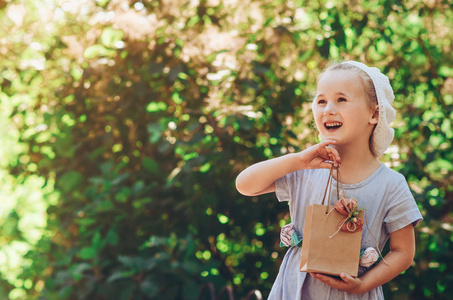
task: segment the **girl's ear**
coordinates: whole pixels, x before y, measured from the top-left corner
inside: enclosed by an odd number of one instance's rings
[[[370,118],[369,123],[374,125],[378,123],[379,117],[379,105],[377,105],[376,104],[375,109],[371,117]]]

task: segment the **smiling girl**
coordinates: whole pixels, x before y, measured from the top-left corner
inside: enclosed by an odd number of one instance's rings
[[[415,253],[414,227],[423,219],[403,176],[385,166],[378,159],[388,147],[393,138],[393,130],[388,124],[395,118],[395,112],[391,105],[394,97],[388,78],[376,68],[371,68],[359,62],[349,61],[330,66],[319,78],[317,92],[312,106],[315,123],[323,141],[300,152],[289,154],[252,165],[239,174],[236,181],[236,186],[239,192],[248,196],[255,196],[275,191],[278,201],[289,201],[291,228],[303,240],[306,206],[314,204],[320,204],[332,163],[335,169],[341,168],[341,182],[348,197],[357,199],[360,208],[365,208],[367,224],[362,231],[362,248],[376,247],[375,237],[381,250],[389,238],[390,251],[385,257],[385,261],[372,265],[359,266],[359,277],[352,277],[344,273],[338,278],[312,273],[299,272],[299,266],[301,253],[300,244],[290,246],[284,258],[268,299],[383,299],[382,285],[410,267]],[[334,171],[330,204],[335,201],[337,172]],[[331,255],[335,255],[334,248]]]

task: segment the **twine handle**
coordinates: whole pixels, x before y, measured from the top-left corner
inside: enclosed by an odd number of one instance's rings
[[[368,226],[366,215],[367,214],[364,214],[365,222],[368,232],[372,237],[374,240],[376,244],[376,249],[378,252],[380,256],[387,266],[390,266],[388,262],[386,261],[379,248],[378,242],[377,240],[371,232],[371,231]]]
[[[329,197],[328,201],[329,203],[330,197],[330,192],[331,188],[330,184],[332,180],[333,174],[332,176],[333,170],[333,163],[332,166],[330,170],[329,176],[328,178],[326,187],[322,202],[322,205],[324,205],[324,204],[328,190],[329,190]],[[328,202],[327,204],[329,204]]]

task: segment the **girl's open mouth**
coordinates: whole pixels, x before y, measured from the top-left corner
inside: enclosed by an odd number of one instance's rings
[[[326,129],[329,130],[334,130],[339,128],[343,125],[342,124],[341,122],[329,122],[324,124]]]

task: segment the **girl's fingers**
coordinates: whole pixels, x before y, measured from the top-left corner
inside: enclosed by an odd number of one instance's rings
[[[302,151],[301,159],[306,161],[306,163],[309,167],[307,168],[324,168],[329,169],[333,167],[337,169],[340,165],[340,157],[338,151],[333,147],[336,143],[336,141],[331,140],[327,140],[306,149],[306,150]]]
[[[323,162],[329,164],[328,168],[331,168],[333,164],[334,169],[335,168],[337,168],[341,165],[340,164],[339,156],[338,156],[328,153],[328,156],[329,158]]]
[[[336,169],[340,167],[340,163],[333,160],[326,160],[322,162],[321,162],[319,166],[319,168],[324,168],[328,169],[332,168],[332,164],[335,170]]]
[[[340,156],[338,152],[335,148],[331,147],[326,147],[325,149],[330,160],[334,162],[335,167],[338,167],[340,163]]]
[[[318,144],[319,146],[323,148],[327,146],[334,145],[336,144],[336,141],[332,140],[328,140],[324,141]]]
[[[340,164],[336,163],[332,161],[326,161],[322,163],[319,167],[320,168],[331,169],[333,164],[333,168],[336,169],[340,167]]]
[[[342,279],[344,281],[349,284],[350,284],[354,283],[355,279],[351,276],[345,273],[341,273],[340,276]]]
[[[319,166],[319,168],[321,168],[330,169],[334,163],[333,161],[326,161],[322,162]],[[335,165],[334,166],[335,168]]]

